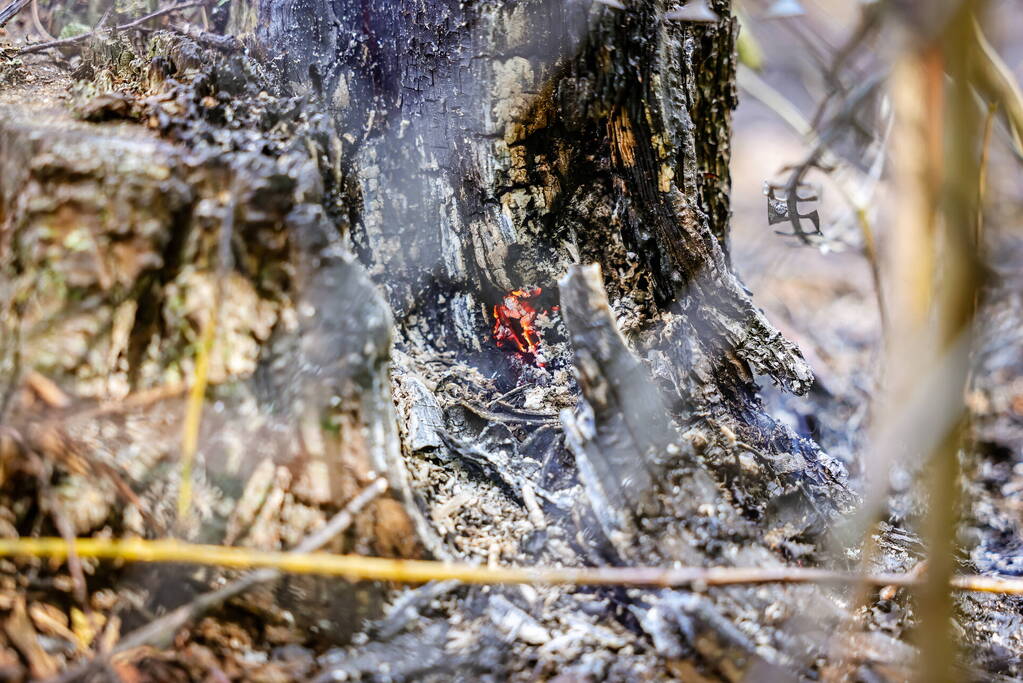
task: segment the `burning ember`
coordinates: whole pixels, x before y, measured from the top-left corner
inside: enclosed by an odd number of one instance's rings
[[[542,293],[541,287],[531,288],[513,290],[503,297],[503,302],[494,306],[494,320],[493,334],[498,347],[505,348],[510,342],[519,352],[532,355],[540,368],[545,366],[539,354],[540,334],[534,322],[539,312],[529,300],[534,299]]]

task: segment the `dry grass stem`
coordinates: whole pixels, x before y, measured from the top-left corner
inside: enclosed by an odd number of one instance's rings
[[[79,538],[72,544],[79,557],[141,563],[190,563],[236,569],[272,568],[287,573],[338,576],[352,581],[373,580],[418,584],[431,581],[452,580],[473,584],[523,584],[674,587],[698,590],[706,587],[779,583],[853,584],[864,582],[873,586],[909,587],[919,585],[923,578],[917,573],[886,573],[863,575],[859,573],[800,567],[763,568],[721,567],[609,567],[587,568],[530,567],[488,567],[435,561],[407,560],[316,552],[261,551],[243,548],[193,544],[172,540]],[[0,539],[0,557],[43,557],[63,560],[68,556],[69,546],[62,538]],[[954,590],[1023,595],[1023,579],[960,574],[951,578],[948,585]]]

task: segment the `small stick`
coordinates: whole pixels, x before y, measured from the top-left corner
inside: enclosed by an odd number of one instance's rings
[[[176,398],[189,392],[190,386],[184,383],[176,383],[158,386],[132,393],[119,400],[111,400],[98,405],[71,412],[64,416],[78,419],[97,418],[112,414],[126,413],[131,410],[135,410],[149,407],[156,403],[166,400]]]
[[[269,566],[236,579],[220,589],[202,594],[189,603],[142,627],[122,639],[114,649],[115,653],[171,639],[176,632],[202,614],[258,584],[274,580],[282,574],[281,570]],[[288,554],[305,554],[315,552],[346,530],[353,523],[355,515],[387,489],[387,480],[380,476],[357,495],[322,528],[305,539]]]
[[[26,6],[28,5],[31,0],[14,0],[0,11],[0,27],[4,26]]]
[[[31,17],[36,30],[44,40],[51,41],[55,39],[46,29],[41,22],[38,9],[38,0],[31,0]]]
[[[523,502],[527,510],[530,521],[537,530],[541,530],[546,529],[547,525],[543,511],[538,503],[532,483],[527,481],[523,485],[521,491]]]
[[[230,244],[234,229],[236,201],[233,193],[227,204],[219,233],[217,269],[215,275],[215,288],[214,297],[208,318],[203,326],[200,344],[196,357],[194,382],[188,395],[182,438],[180,476],[177,516],[179,524],[183,523],[189,513],[192,493],[192,469],[198,448],[199,435],[209,371],[209,361],[214,345],[216,329],[219,323],[220,310],[224,296],[223,288],[226,275],[232,264]]]
[[[179,397],[189,391],[189,386],[183,382],[158,386],[132,393],[117,401],[113,401],[75,414],[75,417],[99,417],[107,414],[124,412],[131,410],[149,407],[153,404],[165,400]]]
[[[987,194],[987,183],[990,148],[994,119],[999,106],[995,101],[988,104],[988,109],[984,124],[978,173],[978,181],[977,198],[974,231],[974,242],[977,249],[983,252],[983,232],[984,210]]]
[[[282,574],[280,570],[267,567],[238,578],[219,589],[202,594],[186,604],[135,630],[120,640],[113,650],[65,673],[59,680],[64,681],[79,680],[80,676],[97,667],[106,665],[110,657],[136,648],[150,646],[160,647],[170,643],[178,631],[204,614],[258,584],[274,580]],[[341,534],[352,524],[356,515],[367,505],[388,489],[387,478],[378,477],[347,503],[345,508],[332,517],[326,525],[306,538],[296,546],[292,553],[304,554],[316,551]]]
[[[974,17],[973,24],[977,58],[972,65],[977,86],[987,93],[989,98],[999,102],[1003,110],[1016,155],[1023,155],[1023,93],[1011,70],[987,39]]]
[[[92,37],[98,31],[94,30],[67,38],[29,45],[19,49],[18,55],[30,54],[50,49],[62,48],[82,42]],[[151,20],[171,13],[204,5],[205,0],[190,2],[163,8],[130,22],[116,26],[112,29],[114,33],[135,28]]]
[[[24,380],[26,385],[30,389],[45,403],[51,408],[62,409],[69,407],[71,404],[71,399],[57,384],[37,371],[32,370],[27,373]]]
[[[73,594],[76,600],[87,610],[89,609],[86,580],[80,557],[74,552],[75,530],[68,518],[60,502],[47,483],[41,480],[40,484],[44,491],[44,499],[55,527],[68,546],[68,558],[67,563],[73,586]]]
[[[530,385],[522,384],[490,401],[487,405],[489,409],[499,402],[503,402],[525,389]]]
[[[397,559],[316,552],[288,552],[260,551],[243,548],[193,544],[172,540],[81,538],[73,546],[81,557],[151,563],[187,563],[233,568],[271,568],[283,572],[344,577],[347,581],[374,580],[416,584],[449,579],[471,584],[523,584],[676,587],[695,589],[736,585],[783,584],[856,584],[862,582],[875,586],[907,587],[921,585],[925,579],[915,573],[882,573],[865,575],[857,572],[801,567],[649,567],[483,567],[461,563]],[[62,538],[0,539],[0,557],[47,557],[62,559],[67,557],[69,546]],[[957,575],[950,578],[949,585],[953,590],[1023,595],[1023,579],[975,575]]]
[[[92,32],[97,32],[104,28],[113,10],[113,5],[107,8],[101,16],[100,19],[94,27]]]
[[[180,484],[177,509],[178,522],[182,524],[190,511],[192,492],[192,471],[198,446],[203,406],[208,380],[209,359],[214,342],[220,303],[218,295],[214,302],[209,315],[203,326],[195,363],[195,377],[186,402],[186,411],[183,427],[180,470]]]

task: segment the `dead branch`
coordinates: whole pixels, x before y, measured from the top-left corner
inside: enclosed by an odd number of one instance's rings
[[[129,635],[118,644],[114,652],[122,652],[126,650],[147,645],[155,645],[171,638],[180,629],[203,614],[256,585],[274,580],[282,574],[281,569],[268,567],[239,578],[220,589],[203,594],[192,601]],[[387,480],[380,476],[358,494],[322,528],[307,538],[288,554],[300,555],[313,553],[347,530],[358,513],[387,489]]]
[[[434,581],[454,580],[469,584],[531,584],[593,586],[638,586],[700,590],[709,587],[772,584],[818,584],[851,585],[862,583],[878,587],[892,586],[901,588],[921,585],[925,579],[919,572],[866,574],[809,567],[674,567],[599,567],[595,568],[551,567],[491,567],[423,560],[407,560],[316,552],[259,551],[244,548],[194,544],[173,540],[78,538],[72,545],[80,557],[155,564],[186,563],[237,569],[269,568],[282,573],[338,576],[350,581],[368,580],[418,584]],[[62,538],[45,537],[30,539],[0,539],[0,557],[68,558],[69,546]],[[1023,596],[1023,579],[977,575],[957,575],[950,579],[949,585],[952,590]]]
[[[42,24],[39,14],[38,5],[38,0],[31,0],[31,18],[35,29],[45,41],[51,41],[55,39],[46,29]]]
[[[971,65],[973,77],[977,85],[989,99],[1001,105],[1016,155],[1023,156],[1023,94],[1011,71],[987,39],[978,23],[973,21],[973,36],[977,48]]]
[[[5,25],[25,7],[28,5],[31,0],[13,0],[9,4],[0,11],[0,28]]]
[[[36,371],[29,371],[25,377],[25,385],[31,391],[50,408],[61,409],[71,406],[71,398],[53,381]]]
[[[130,650],[146,646],[165,647],[171,642],[175,634],[190,623],[229,600],[262,583],[273,581],[281,576],[281,569],[266,567],[241,577],[216,590],[201,594],[191,601],[129,634],[119,642],[112,652],[89,662],[62,676],[60,680],[73,680],[87,671],[106,664],[109,657]],[[385,478],[378,477],[353,498],[320,529],[303,540],[291,553],[304,554],[315,552],[348,529],[359,512],[384,492],[389,487]]]
[[[22,55],[39,52],[50,49],[57,49],[77,44],[87,40],[96,34],[99,29],[95,29],[72,37],[24,46],[17,54]],[[151,20],[171,13],[204,5],[204,1],[196,1],[162,8],[135,20],[116,26],[111,30],[115,33],[136,28]]]

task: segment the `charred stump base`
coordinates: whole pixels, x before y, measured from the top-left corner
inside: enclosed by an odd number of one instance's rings
[[[388,477],[389,493],[372,502],[329,550],[417,558],[428,527],[415,510],[405,479],[387,375],[393,324],[385,303],[357,263],[340,247],[337,223],[326,216],[324,177],[312,150],[331,141],[326,127],[307,115],[301,101],[268,96],[250,61],[233,51],[223,55],[180,36],[157,33],[148,43],[152,58],[122,37],[103,36],[87,46],[80,64],[94,79],[72,82],[62,70],[35,69],[35,86],[4,92],[0,115],[0,197],[4,384],[2,426],[4,535],[44,534],[167,537],[272,550],[293,548],[378,476]],[[272,645],[343,642],[382,609],[383,587],[287,578],[243,595],[230,609],[259,642]],[[124,634],[224,581],[223,573],[182,569],[86,567],[92,601],[84,603],[80,585],[62,597],[77,609],[104,611]],[[209,385],[200,424],[191,502],[186,515],[178,512],[188,389],[195,381],[197,354],[212,330],[207,359]],[[53,573],[37,562],[9,577],[22,591]]]
[[[86,44],[72,80],[63,69],[36,68],[43,85],[5,93],[0,114],[0,243],[3,319],[3,534],[131,534],[278,549],[293,547],[378,474],[387,477],[391,490],[362,513],[334,551],[519,564],[663,564],[759,566],[820,561],[820,534],[852,502],[840,465],[764,413],[755,391],[758,374],[799,393],[813,380],[798,351],[771,327],[730,269],[727,255],[728,155],[735,27],[726,2],[712,3],[720,19],[707,25],[674,21],[663,2],[638,2],[622,12],[604,3],[393,2],[253,0],[232,3],[229,27],[242,41],[197,32],[151,32],[143,39],[103,35]],[[180,637],[176,665],[199,677],[210,653],[243,678],[252,674],[244,649],[355,643],[316,659],[302,646],[273,662],[283,677],[370,677],[385,663],[392,678],[491,676],[716,679],[837,675],[831,657],[869,677],[906,662],[906,647],[876,632],[853,658],[832,635],[859,627],[831,592],[812,586],[673,591],[463,588],[439,583],[403,593],[385,610],[383,587],[302,578],[246,595]],[[136,625],[223,578],[191,570],[119,570],[86,566],[92,609]],[[204,404],[191,510],[176,515],[185,406],[201,348],[208,348],[210,388]],[[66,575],[36,562],[4,567],[4,580],[22,590]],[[97,602],[98,589],[127,586],[133,596]],[[59,609],[85,608],[72,585]],[[78,655],[70,651],[47,656],[58,665]]]

